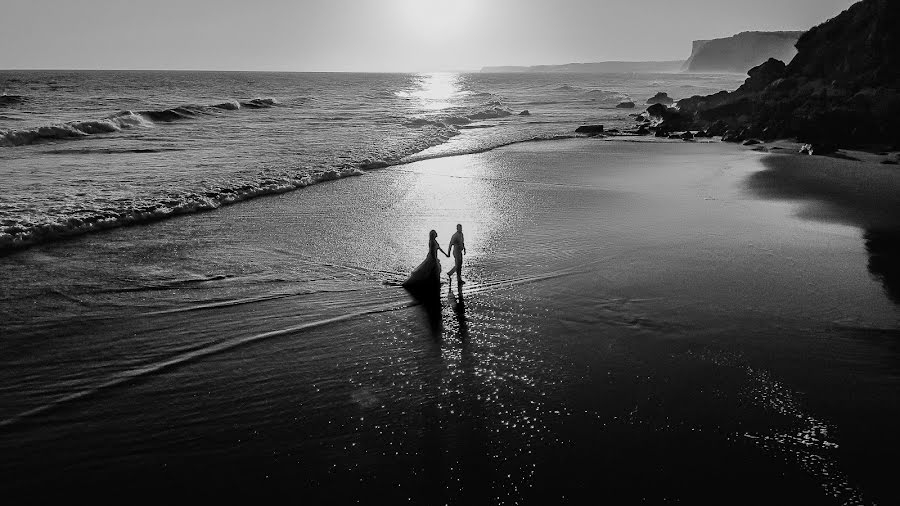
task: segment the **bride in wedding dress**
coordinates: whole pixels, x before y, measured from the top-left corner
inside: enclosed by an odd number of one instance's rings
[[[425,260],[417,267],[402,285],[407,288],[424,288],[432,285],[439,287],[440,283],[441,265],[437,257],[437,252],[439,251],[449,258],[449,255],[440,246],[437,241],[437,231],[431,230],[429,234],[429,244],[428,253]]]

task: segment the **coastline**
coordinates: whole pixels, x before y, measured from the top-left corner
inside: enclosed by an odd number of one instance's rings
[[[351,501],[377,492],[399,500],[431,500],[438,489],[447,501],[557,499],[601,475],[608,498],[702,500],[740,488],[750,490],[742,502],[797,500],[891,502],[893,477],[872,462],[895,451],[898,381],[892,367],[899,308],[869,271],[870,258],[860,227],[798,217],[802,201],[762,198],[752,176],[767,170],[768,155],[726,144],[572,139],[514,145],[478,154],[432,159],[204,213],[37,246],[1,259],[8,277],[0,301],[7,350],[2,365],[2,419],[17,422],[0,428],[4,472],[15,495],[52,480],[75,492],[154,485],[156,491],[186,493],[210,483],[227,483],[220,493],[240,498],[270,491],[304,493],[323,500]],[[396,284],[420,262],[428,228],[438,229],[443,244],[457,223],[464,223],[467,245],[463,311],[422,312]],[[812,177],[819,157],[798,158]]]
[[[734,88],[739,82],[732,77],[657,76],[653,82],[630,75],[607,75],[599,82],[591,75],[504,77],[467,74],[327,75],[314,74],[180,75],[175,91],[163,93],[171,74],[85,76],[77,72],[50,74],[19,72],[7,77],[21,98],[0,116],[0,131],[38,134],[36,144],[0,149],[0,178],[6,181],[0,203],[0,251],[63,236],[207,210],[263,194],[273,194],[320,181],[418,158],[476,152],[522,140],[570,135],[580,121],[599,121],[613,126],[631,122],[615,105],[633,96],[651,95],[658,86],[681,90],[684,95]],[[47,141],[70,127],[92,133],[67,140]],[[59,101],[59,89],[82,90],[65,101]],[[106,96],[104,90],[123,88],[123,96]],[[361,109],[356,102],[359,96],[371,101]]]
[[[560,133],[546,136],[501,142],[486,146],[447,150],[446,142],[404,157],[394,162],[365,162],[355,167],[330,169],[311,173],[303,177],[283,184],[254,188],[238,188],[224,193],[217,199],[203,197],[169,208],[153,208],[128,210],[115,216],[106,216],[85,220],[74,217],[64,225],[52,225],[33,230],[27,238],[8,237],[9,234],[0,234],[0,258],[37,245],[75,238],[84,235],[123,227],[147,224],[180,216],[209,211],[254,199],[299,190],[315,184],[362,175],[370,171],[399,166],[430,159],[478,154],[521,143],[541,142],[590,137],[574,133]],[[900,160],[900,152],[883,153],[877,150],[863,151],[842,151],[842,157],[848,161],[883,162],[887,160]],[[781,154],[798,153],[803,144],[788,139],[758,144],[751,149]],[[614,133],[603,136],[596,140],[645,143],[664,142],[681,142],[674,139],[657,139],[649,136]],[[724,142],[720,138],[696,139],[702,143]],[[746,149],[737,144],[735,149]],[[835,158],[834,154],[827,157]]]
[[[0,67],[0,104],[0,496],[14,504],[53,504],[107,497],[132,502],[260,503],[457,505],[680,504],[868,506],[900,504],[895,462],[900,451],[900,27],[900,0],[799,1],[790,6],[708,1],[666,6],[621,2],[459,2],[453,5],[419,1],[177,5],[73,3],[52,8],[22,1],[2,10]],[[693,38],[687,60],[668,59]]]

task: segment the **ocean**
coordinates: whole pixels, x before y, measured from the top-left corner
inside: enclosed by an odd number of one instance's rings
[[[22,504],[85,497],[142,501],[179,499],[264,501],[288,498],[311,504],[391,503],[422,504],[891,504],[899,502],[891,460],[900,448],[899,300],[895,235],[900,179],[891,167],[872,162],[792,155],[718,142],[625,137],[573,138],[579,124],[629,127],[642,102],[660,90],[676,98],[737,87],[736,76],[646,75],[342,74],[3,72],[8,104],[3,109],[0,192],[4,239],[0,275],[0,494]],[[415,300],[399,285],[425,256],[431,228],[445,247],[459,222],[467,241],[462,286],[443,284],[438,301]],[[634,111],[614,107],[627,98],[639,104]]]
[[[679,98],[737,88],[739,76],[663,74],[649,75],[363,74],[272,73],[4,71],[0,73],[0,91],[8,98],[0,103],[0,249],[4,250],[97,230],[157,220],[173,215],[207,210],[257,196],[293,190],[323,181],[361,174],[365,170],[416,159],[474,152],[521,140],[571,136],[578,125],[599,122],[610,128],[634,125],[629,113],[642,111],[641,104],[660,90]],[[617,103],[633,99],[638,110],[615,109]]]

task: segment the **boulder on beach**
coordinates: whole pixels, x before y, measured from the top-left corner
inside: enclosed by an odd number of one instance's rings
[[[661,121],[656,128],[666,131],[684,131],[689,129],[693,123],[693,118],[689,115],[683,113],[677,109],[668,107],[662,104],[654,104],[647,108],[647,112],[651,117],[660,119]]]
[[[604,125],[584,125],[586,126],[581,126],[576,129],[576,133],[580,133],[588,135],[598,135],[604,133]]]
[[[802,154],[813,155],[823,155],[835,153],[837,151],[837,147],[835,145],[821,142],[814,143],[804,144],[801,148],[799,152]]]
[[[662,104],[655,104],[647,108],[647,111],[650,116],[653,117],[664,119],[669,108]]]
[[[646,101],[647,104],[655,104],[672,105],[674,102],[674,100],[668,96],[668,94],[664,92],[659,92],[655,95]]]
[[[625,109],[631,109],[635,108],[635,103],[630,101],[625,101],[627,102],[622,102],[617,105],[616,108]]]

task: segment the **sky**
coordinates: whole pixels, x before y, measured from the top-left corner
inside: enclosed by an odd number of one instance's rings
[[[854,3],[850,0],[308,0],[0,0],[0,69],[154,69],[384,72],[474,70],[487,65],[524,65],[621,60],[629,61],[684,60],[690,55],[692,40],[722,37],[749,30],[804,30],[826,21]]]

